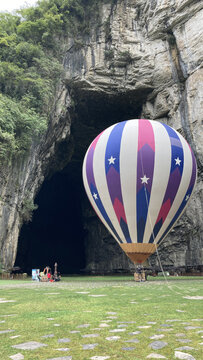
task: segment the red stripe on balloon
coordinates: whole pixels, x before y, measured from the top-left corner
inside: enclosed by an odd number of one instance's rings
[[[170,211],[171,206],[171,202],[169,198],[162,206],[157,219],[156,223],[158,223],[162,218],[162,223],[164,222],[167,216],[169,211]]]
[[[149,120],[146,120],[142,119],[140,120],[139,121],[139,130],[138,147],[138,151],[146,144],[148,144],[151,148],[154,152],[155,151],[155,147],[154,134],[152,126]]]
[[[95,148],[100,137],[103,133],[105,131],[102,131],[93,141],[90,146],[89,151],[93,148],[95,151]]]
[[[115,198],[113,205],[114,209],[115,212],[119,222],[120,224],[121,217],[125,222],[126,223],[127,223],[127,219],[126,219],[124,207],[122,203],[120,202],[118,198]]]

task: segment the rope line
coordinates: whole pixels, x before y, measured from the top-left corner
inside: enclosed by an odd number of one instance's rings
[[[146,202],[148,210],[148,214],[150,223],[153,240],[153,242],[155,246],[157,256],[159,265],[164,278],[165,282],[170,290],[177,294],[182,295],[183,295],[183,292],[181,292],[181,293],[173,289],[169,283],[166,277],[161,261],[158,249],[158,247],[155,241],[155,237],[152,224],[151,216],[149,210],[149,204],[147,196],[147,191],[145,183],[144,184],[144,190]],[[141,159],[142,172],[142,176],[144,176],[144,169],[142,155],[142,151],[140,151]],[[180,289],[177,285],[173,285],[176,287],[180,290]],[[188,295],[188,291],[186,294]]]

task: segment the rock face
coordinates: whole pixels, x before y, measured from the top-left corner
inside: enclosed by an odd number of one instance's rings
[[[203,137],[201,126],[202,118],[201,112],[203,101],[203,72],[202,65],[203,51],[201,46],[203,38],[203,4],[198,0],[110,0],[100,4],[100,22],[92,20],[92,27],[90,35],[80,35],[77,40],[68,37],[64,59],[65,78],[56,98],[56,110],[53,115],[46,137],[39,145],[34,145],[26,159],[20,159],[13,164],[3,168],[1,179],[0,228],[1,259],[5,267],[12,266],[15,260],[19,230],[23,221],[22,210],[26,197],[33,199],[43,180],[47,175],[63,168],[70,159],[77,160],[81,163],[85,151],[90,142],[102,129],[118,121],[136,117],[155,119],[166,123],[176,129],[187,139],[195,154],[198,166],[198,182],[194,193],[186,212],[160,248],[160,257],[163,265],[190,266],[201,265],[203,257],[202,222],[203,215],[202,206],[202,183]],[[117,246],[89,210],[89,205],[84,205],[84,226],[87,230],[86,243],[86,261],[88,270],[110,270],[130,268],[131,264],[122,253],[117,250]],[[150,260],[153,265],[158,264],[158,259],[155,254]],[[102,246],[105,242],[107,253]]]
[[[5,269],[9,269],[14,265],[16,256],[19,232],[23,222],[29,218],[32,212],[34,198],[45,177],[51,172],[56,171],[58,162],[57,157],[60,152],[60,147],[66,148],[70,158],[72,152],[69,146],[70,124],[70,119],[67,111],[63,112],[64,104],[68,105],[70,99],[68,95],[67,89],[62,87],[59,91],[57,105],[53,117],[46,135],[40,144],[33,144],[29,154],[25,157],[20,159],[16,159],[9,165],[5,163],[1,165],[0,190],[1,188],[0,205],[0,230],[1,264]],[[61,167],[62,164],[60,159]]]

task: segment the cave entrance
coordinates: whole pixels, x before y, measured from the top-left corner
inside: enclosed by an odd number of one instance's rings
[[[23,225],[19,238],[16,265],[21,267],[25,271],[30,273],[33,268],[39,268],[43,270],[47,264],[54,270],[54,263],[58,262],[58,269],[62,274],[80,273],[85,266],[84,239],[84,232],[82,222],[81,204],[84,193],[82,187],[81,168],[74,162],[72,162],[65,167],[63,171],[55,173],[50,179],[44,182],[35,200],[38,208],[33,215],[32,222]]]
[[[83,187],[82,178],[82,164],[85,153],[92,140],[102,131],[107,127],[117,122],[129,119],[139,118],[141,114],[142,106],[152,89],[148,88],[138,92],[133,91],[126,93],[113,95],[79,92],[78,88],[70,90],[74,105],[71,114],[72,121],[71,130],[72,144],[73,144],[71,160],[61,172],[54,173],[51,178],[45,180],[38,194],[35,199],[38,209],[34,212],[32,222],[23,225],[19,236],[17,256],[15,265],[20,266],[22,270],[30,273],[32,268],[38,268],[42,269],[47,265],[53,268],[55,262],[57,262],[59,271],[64,274],[80,273],[88,265],[86,257],[85,240],[89,235],[87,234],[88,230],[84,230],[84,221],[82,211],[82,204],[86,199],[87,206],[91,207],[88,201]],[[62,145],[57,156],[59,161],[65,158],[70,159],[70,154],[67,154],[67,149]],[[108,270],[109,264],[107,259],[105,266]],[[103,267],[105,262],[104,257],[102,257]],[[97,253],[94,248],[90,251]],[[93,261],[98,262],[96,257]]]

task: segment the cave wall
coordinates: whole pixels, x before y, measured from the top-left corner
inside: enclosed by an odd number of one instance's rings
[[[100,3],[100,23],[92,21],[92,28],[89,34],[80,34],[77,39],[69,37],[65,40],[64,67],[65,75],[56,95],[55,107],[46,136],[39,145],[34,144],[26,158],[17,160],[14,164],[4,165],[0,181],[1,190],[0,219],[0,228],[1,260],[6,267],[13,265],[15,261],[19,231],[23,221],[22,211],[25,198],[33,199],[44,180],[47,176],[63,168],[72,159],[77,160],[80,165],[87,147],[97,133],[114,122],[130,118],[143,117],[162,121],[175,128],[187,139],[195,154],[198,166],[198,180],[194,195],[184,215],[160,248],[160,256],[163,264],[173,264],[177,266],[202,264],[202,231],[203,227],[202,194],[202,172],[203,142],[202,127],[203,79],[202,59],[203,17],[203,4],[197,0],[124,0],[112,1]],[[96,270],[105,268],[110,270],[125,268],[131,266],[126,257],[118,252],[106,232],[93,215],[89,216],[89,204],[84,206],[84,226],[88,232],[85,240],[86,248],[86,268]],[[151,264],[157,264],[157,258],[155,254],[151,259]]]
[[[65,86],[59,86],[56,101],[55,107],[51,115],[51,119],[47,133],[39,143],[33,143],[29,153],[22,158],[13,159],[10,163],[5,162],[1,165],[0,174],[0,262],[2,267],[6,269],[12,268],[15,262],[17,251],[19,233],[22,225],[31,215],[34,201],[36,195],[45,178],[64,166],[62,153],[66,150],[66,162],[70,159],[72,152],[72,146],[70,136],[70,126],[71,120],[67,109],[71,99]],[[64,105],[66,106],[64,111]],[[60,156],[60,162],[58,159]]]
[[[93,29],[91,38],[81,38],[81,48],[76,47],[73,39],[69,39],[69,46],[64,61],[68,88],[76,102],[81,98],[85,102],[92,98],[95,103],[101,98],[105,97],[105,103],[100,105],[100,109],[106,108],[112,102],[112,110],[123,103],[126,110],[123,119],[135,117],[141,107],[139,117],[148,118],[164,122],[178,130],[187,140],[191,146],[196,156],[198,167],[198,179],[195,192],[185,213],[160,247],[160,256],[162,264],[176,266],[194,266],[203,264],[203,243],[202,232],[203,228],[202,195],[202,165],[203,147],[202,116],[203,92],[202,88],[203,78],[201,41],[203,37],[202,21],[203,17],[202,4],[198,1],[166,1],[136,1],[119,1],[103,6],[102,19],[103,25]],[[91,252],[87,256],[93,268],[101,262],[101,254],[93,256]],[[89,223],[89,247],[93,249],[95,240],[91,238],[95,230],[95,224]],[[158,265],[157,255],[153,255],[150,259],[151,265]],[[112,261],[121,261],[120,266],[126,266],[120,256],[115,260],[115,256],[108,258]],[[104,241],[106,234],[102,234],[100,229],[100,237]],[[127,108],[133,106],[132,113],[128,113]],[[111,115],[114,121],[114,110]]]

